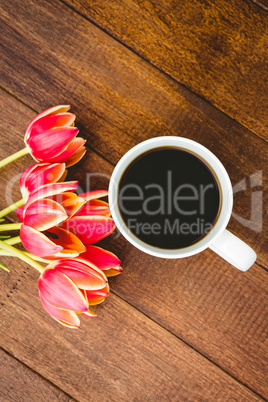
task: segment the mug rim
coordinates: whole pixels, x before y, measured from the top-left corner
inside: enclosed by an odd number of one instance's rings
[[[193,255],[198,253],[209,247],[222,233],[226,227],[229,221],[231,215],[233,203],[233,194],[231,182],[226,170],[218,158],[208,149],[197,142],[184,137],[170,136],[162,136],[160,137],[154,137],[138,144],[125,153],[114,168],[109,184],[108,197],[112,217],[120,233],[133,245],[137,248],[146,253],[157,257],[166,258],[181,258]],[[221,191],[221,209],[213,228],[200,240],[192,245],[183,248],[175,249],[164,249],[152,246],[142,241],[133,234],[126,225],[122,218],[118,205],[118,190],[120,181],[127,167],[139,156],[152,149],[165,146],[178,147],[189,151],[195,154],[205,161],[215,174]]]

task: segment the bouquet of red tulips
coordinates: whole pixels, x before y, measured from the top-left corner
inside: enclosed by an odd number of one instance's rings
[[[19,201],[0,212],[0,219],[15,209],[21,223],[1,224],[0,231],[20,229],[20,236],[10,238],[6,236],[1,236],[0,245],[0,255],[11,255],[19,258],[38,270],[41,274],[38,283],[40,299],[45,310],[55,319],[62,324],[70,328],[79,328],[80,322],[78,315],[95,316],[90,306],[102,303],[109,293],[109,287],[107,277],[116,275],[121,272],[120,261],[113,253],[93,245],[114,231],[115,225],[111,217],[108,203],[99,199],[108,195],[106,190],[91,191],[77,195],[78,181],[63,182],[67,173],[66,168],[75,164],[83,157],[86,151],[84,146],[85,140],[77,136],[78,130],[74,125],[75,115],[68,112],[69,106],[61,105],[49,109],[36,116],[27,127],[25,137],[26,148],[0,162],[0,167],[29,152],[37,162],[25,170],[20,179],[20,187],[23,198]],[[25,251],[18,250],[14,245],[22,241]],[[45,268],[41,263],[48,264]],[[0,264],[3,269],[8,269]]]

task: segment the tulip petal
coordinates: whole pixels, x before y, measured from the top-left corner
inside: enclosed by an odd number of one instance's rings
[[[56,161],[59,162],[63,162],[70,159],[68,158],[70,158],[85,144],[86,140],[80,137],[76,137],[78,138],[75,138],[67,145],[65,149],[63,149],[61,153],[53,158],[50,158],[49,161],[52,162]]]
[[[20,221],[23,222],[23,218],[24,208],[25,207],[24,205],[19,207],[15,210],[17,214]]]
[[[67,192],[59,194],[49,197],[49,199],[52,199],[58,203],[61,204],[67,214],[69,218],[75,214],[84,205],[86,201],[85,201],[80,197],[73,193]]]
[[[115,224],[112,218],[104,216],[93,215],[95,216],[75,216],[62,223],[61,226],[74,234],[81,240],[84,245],[87,245],[95,243],[99,241],[113,232],[115,228]]]
[[[79,328],[80,322],[79,318],[78,317],[74,311],[68,310],[59,309],[48,304],[40,294],[40,299],[43,306],[47,313],[54,319],[62,324],[72,328]]]
[[[75,258],[75,261],[77,261],[82,264],[84,270],[93,269],[99,273],[102,278],[103,278],[105,283],[109,282],[108,281],[106,277],[102,271],[101,269],[100,269],[94,264],[86,259],[79,256],[80,257]]]
[[[36,121],[41,118],[48,115],[58,113],[62,113],[66,112],[70,109],[70,105],[58,105],[53,107],[52,107],[40,113],[33,118],[26,129],[25,140],[26,141],[29,136],[31,128]]]
[[[78,269],[75,269],[73,266],[69,269],[65,267],[56,269],[59,271],[67,275],[77,286],[77,287],[81,289],[98,290],[104,287],[105,283],[101,277],[95,273],[94,272],[90,273],[87,273]]]
[[[53,195],[49,197],[48,198],[53,200],[61,204],[64,208],[73,203],[77,198],[78,197],[77,194],[70,192],[63,192],[65,193],[61,193]]]
[[[116,268],[112,268],[107,270],[104,270],[104,272],[107,278],[116,276],[120,274],[120,273],[124,270],[120,267]]]
[[[86,259],[96,265],[99,269],[104,270],[111,269],[111,268],[115,269],[120,268],[121,261],[116,257],[116,255],[111,252],[99,247],[95,246],[87,246],[86,250],[87,251],[82,254],[81,253],[81,257]]]
[[[95,317],[98,315],[95,312],[90,309],[89,308],[86,312],[80,313],[83,315],[89,317]],[[87,295],[85,290],[81,290],[81,291],[83,294],[86,300],[87,300]]]
[[[59,180],[58,182],[64,182],[66,178],[68,173],[67,169],[66,169],[62,176]],[[66,164],[65,162],[65,165],[67,168]]]
[[[52,306],[63,309],[72,310],[79,312],[87,311],[88,307],[87,301],[78,288],[70,278],[57,270],[50,268],[49,264],[45,271],[41,275],[38,282],[38,286],[40,294],[45,301]]]
[[[20,188],[22,195],[23,198],[26,202],[28,199],[29,195],[29,191],[26,185],[26,181],[29,174],[30,176],[31,172],[35,170],[38,163],[34,163],[36,164],[30,166],[26,169],[25,169],[20,178]],[[44,164],[39,164],[42,165]]]
[[[78,185],[78,181],[69,181],[71,182],[57,183],[53,183],[47,184],[36,189],[32,192],[30,197],[25,205],[24,212],[24,216],[29,205],[35,201],[40,199],[43,198],[48,197],[65,192],[73,192],[77,189]]]
[[[45,164],[34,164],[28,167],[22,174],[20,178],[20,186],[21,192],[25,201],[27,201],[29,194],[29,192],[27,186],[27,176],[28,178],[35,169],[36,171],[36,168],[37,166],[48,165],[44,163]]]
[[[64,208],[58,203],[49,199],[42,199],[34,202],[29,205],[26,212],[24,219],[24,224],[40,231],[46,230],[62,222],[68,218]]]
[[[107,296],[103,297],[101,297],[96,295],[89,301],[89,305],[92,306],[100,304],[105,300]]]
[[[35,159],[42,161],[48,161],[50,158],[54,158],[62,152],[71,141],[79,132],[78,128],[74,127],[64,127],[62,128],[57,128],[40,133],[33,136],[30,135],[27,141],[27,145],[29,148],[31,153]]]
[[[72,233],[62,228],[56,226],[45,231],[45,235],[55,244],[61,246],[61,249],[59,253],[54,255],[56,257],[76,257],[80,253],[85,251],[85,247],[78,237],[77,237]],[[50,259],[51,254],[48,255]]]
[[[30,227],[23,224],[20,231],[20,237],[25,248],[30,252],[35,255],[40,257],[44,257],[58,253],[63,249],[63,247],[55,244],[44,235],[35,229]]]
[[[51,260],[55,260],[69,258],[74,258],[79,256],[79,253],[77,251],[73,250],[68,250],[64,249],[60,251],[60,252],[48,255],[45,256],[46,259]]]
[[[95,215],[110,216],[110,211],[109,204],[106,202],[99,200],[91,200],[84,203],[84,204],[75,214],[75,216],[86,216]]]
[[[77,212],[85,203],[85,202],[81,197],[77,197],[76,200],[75,199],[73,203],[70,203],[67,205],[64,204],[64,206],[65,210],[68,215],[68,218],[70,218],[77,213]]]
[[[100,290],[91,292],[93,291],[86,290],[86,297],[89,305],[91,306],[96,305],[102,303],[109,294],[109,287],[107,283],[107,286],[104,288]]]
[[[80,313],[83,315],[89,317],[97,317],[97,315],[93,312],[88,309],[87,312]]]
[[[74,165],[80,161],[82,159],[86,152],[86,147],[83,146],[77,150],[71,157],[66,160],[66,167],[70,168],[69,167]]]
[[[105,275],[96,267],[92,264],[91,266],[84,264],[83,261],[77,258],[78,259],[67,259],[56,261],[49,265],[52,267],[63,273],[67,276],[76,284],[79,289],[83,290],[87,290],[94,291],[101,290],[107,286],[107,279]]]
[[[76,117],[73,113],[60,113],[52,114],[45,116],[41,117],[33,123],[32,127],[31,128],[31,136],[53,129],[53,128],[66,127],[72,126],[74,122]]]
[[[87,201],[108,196],[108,191],[106,190],[93,190],[95,191],[90,191],[83,193],[79,194],[79,196],[83,198]]]
[[[24,171],[21,177],[20,182],[20,186],[23,197],[26,202],[29,196],[29,193],[33,192],[36,188],[50,183],[54,183],[60,180],[64,174],[65,170],[65,163],[57,163],[53,164],[47,163],[36,164],[31,166]]]

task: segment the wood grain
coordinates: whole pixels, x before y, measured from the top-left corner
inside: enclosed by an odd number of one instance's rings
[[[24,7],[22,2],[15,0],[11,3],[6,0],[2,2],[3,13],[2,56],[2,84],[38,112],[54,104],[71,102],[73,109],[79,116],[79,127],[88,140],[88,145],[114,164],[130,148],[143,140],[161,135],[178,135],[196,140],[208,148],[217,155],[226,168],[234,185],[245,179],[247,183],[247,191],[240,191],[235,196],[234,213],[239,217],[250,221],[252,190],[263,191],[263,206],[267,199],[267,184],[266,163],[267,143],[256,136],[147,63],[63,4],[56,2],[52,4],[44,0],[29,3],[29,7]],[[264,207],[259,203],[256,221],[263,221],[263,225],[256,230],[246,226],[235,218],[231,220],[229,228],[257,251],[259,264],[268,267],[266,239],[263,230],[267,217],[264,213]],[[250,175],[263,171],[261,188],[251,189],[249,181]]]
[[[98,317],[94,319],[83,319],[80,331],[68,330],[58,324],[45,313],[38,298],[37,285],[38,273],[20,263],[3,259],[4,263],[10,267],[14,287],[11,292],[4,282],[7,273],[0,271],[2,285],[0,295],[3,305],[0,314],[0,344],[24,363],[38,371],[42,375],[69,394],[80,401],[154,401],[201,400],[212,401],[241,400],[250,402],[262,400],[249,390],[221,370],[195,351],[115,295],[111,295],[105,303],[98,308]]]
[[[268,11],[268,0],[250,0],[254,3],[265,10]]]
[[[267,84],[265,79],[267,68],[268,22],[267,13],[259,7],[249,1],[239,0],[232,0],[227,2],[223,0],[200,0],[177,2],[166,0],[121,0],[109,1],[67,0],[67,2],[139,54],[204,98],[236,120],[256,133],[267,138]]]
[[[267,370],[268,350],[268,330],[267,326],[268,306],[268,286],[267,273],[255,264],[245,275],[234,269],[211,251],[207,250],[200,255],[176,261],[168,260],[157,260],[136,250],[131,246],[127,246],[124,252],[123,265],[125,269],[121,279],[111,284],[112,288],[116,293],[159,323],[238,379],[264,397],[268,398]]]
[[[207,250],[200,255],[177,261],[157,259],[146,255],[133,248],[121,237],[111,236],[101,244],[117,253],[123,260],[124,271],[122,275],[110,281],[112,290],[129,303],[181,338],[190,345],[264,397],[268,397],[267,380],[267,273],[256,265],[246,273],[239,272],[226,263],[211,251]],[[27,125],[28,119],[34,117],[34,112],[1,90],[1,110],[7,107],[9,111],[0,120],[3,127],[9,127],[9,135],[17,145],[22,140],[22,133]],[[88,151],[87,156],[71,170],[68,176],[72,179],[80,179],[83,192],[87,181],[85,172],[101,172],[108,176],[93,177],[92,188],[107,188],[109,175],[114,167],[92,151]],[[21,166],[6,166],[6,171],[22,171],[29,163],[28,158],[20,160]],[[12,289],[14,277],[6,275],[7,289]],[[113,306],[106,309],[108,314],[114,314]],[[3,176],[2,189],[6,186],[5,176]],[[13,197],[20,197],[18,189]],[[16,120],[17,110],[21,118]],[[35,368],[39,368],[39,362],[35,362]],[[31,312],[32,306],[28,306],[27,311]],[[106,331],[111,330],[107,322]],[[8,307],[10,313],[13,307]],[[6,151],[2,150],[4,157]]]
[[[73,400],[54,386],[14,358],[6,353],[2,350],[0,350],[0,385],[1,391],[0,400],[4,402],[14,401],[27,402],[29,401],[34,402],[69,401]]]

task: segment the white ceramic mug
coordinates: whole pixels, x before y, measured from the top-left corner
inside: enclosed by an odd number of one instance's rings
[[[184,258],[198,253],[207,248],[211,249],[235,267],[242,271],[246,271],[252,266],[256,259],[256,254],[249,246],[226,229],[228,223],[231,215],[233,203],[233,193],[230,179],[223,165],[215,155],[205,147],[194,141],[182,137],[168,136],[156,137],[145,141],[130,149],[121,159],[116,166],[111,177],[109,188],[109,202],[112,216],[119,230],[127,240],[136,247],[144,252],[157,257],[168,258]],[[152,246],[143,242],[132,233],[126,225],[123,220],[120,213],[118,203],[118,189],[121,178],[127,167],[139,156],[150,150],[159,147],[176,147],[185,149],[197,155],[207,163],[212,169],[217,177],[221,192],[221,209],[217,220],[212,229],[200,240],[196,243],[184,248],[176,249],[164,249]]]

